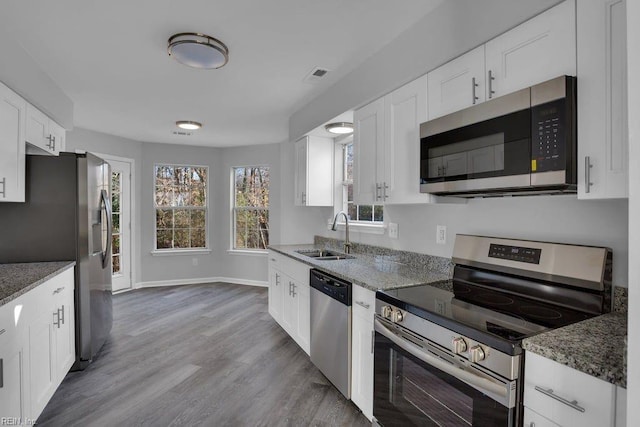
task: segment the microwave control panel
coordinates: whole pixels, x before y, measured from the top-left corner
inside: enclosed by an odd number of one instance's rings
[[[564,170],[566,166],[565,155],[565,149],[566,143],[564,123],[565,123],[565,98],[554,101],[533,107],[532,110],[532,150],[531,173]]]

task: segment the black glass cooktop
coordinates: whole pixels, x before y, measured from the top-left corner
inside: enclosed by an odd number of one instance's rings
[[[481,286],[460,282],[453,280],[452,291],[428,285],[420,285],[392,290],[378,291],[378,298],[405,310],[463,334],[476,335],[465,331],[476,331],[497,340],[519,343],[522,339],[547,330],[560,327],[593,317],[593,314]]]

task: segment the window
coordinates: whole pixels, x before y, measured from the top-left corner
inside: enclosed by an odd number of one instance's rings
[[[207,248],[207,186],[208,168],[203,166],[159,165],[155,165],[155,172],[156,250],[195,249]]]
[[[121,216],[120,207],[120,201],[122,197],[122,175],[120,171],[113,171],[112,174],[111,186],[112,204],[112,275],[121,274],[120,251],[120,239],[121,235],[120,230],[120,220]]]
[[[269,168],[263,166],[253,167],[237,167],[232,170],[234,192],[233,205],[233,249],[248,250],[265,250],[269,243]]]
[[[354,221],[376,223],[382,224],[383,220],[383,205],[358,205],[353,202],[353,162],[354,158],[353,147],[353,142],[343,145],[343,205],[342,210],[348,213],[350,220]]]

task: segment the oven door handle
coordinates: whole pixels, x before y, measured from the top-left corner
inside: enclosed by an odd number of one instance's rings
[[[374,321],[375,325],[375,330],[384,336],[396,345],[410,354],[430,365],[462,381],[475,388],[500,397],[504,400],[508,400],[508,385],[497,380],[495,382],[483,377],[481,377],[463,369],[462,367],[457,367],[427,353],[416,345],[399,337],[385,326],[377,317]]]

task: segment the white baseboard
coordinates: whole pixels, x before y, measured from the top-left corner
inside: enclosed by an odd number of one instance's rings
[[[224,277],[212,277],[210,278],[178,279],[157,281],[138,282],[135,286],[136,289],[141,288],[171,286],[177,286],[195,284],[199,284],[221,282],[260,287],[268,287],[268,281],[261,281],[245,279]]]

